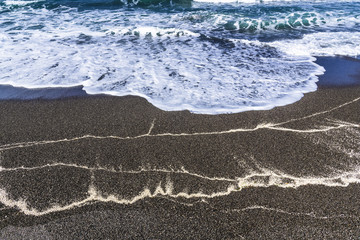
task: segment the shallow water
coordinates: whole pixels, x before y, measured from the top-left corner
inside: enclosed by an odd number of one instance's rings
[[[347,58],[341,57],[335,58],[327,57],[322,58],[318,58],[316,62],[318,64],[326,67],[327,70],[324,75],[320,75],[318,85],[324,87],[346,87],[360,85],[360,61],[356,59],[352,58]]]
[[[285,1],[221,3],[207,2],[156,2],[144,1],[127,3],[116,1],[2,1],[0,5],[0,83],[19,87],[34,88],[82,86],[88,94],[104,93],[121,96],[128,95],[137,95],[145,98],[154,105],[164,110],[189,110],[195,113],[215,114],[267,109],[292,103],[300,99],[304,93],[315,91],[319,75],[324,74],[324,68],[314,63],[314,56],[328,56],[343,55],[355,57],[360,53],[359,13],[360,1],[317,1],[313,2]]]

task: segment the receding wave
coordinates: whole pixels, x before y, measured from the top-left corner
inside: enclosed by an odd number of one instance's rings
[[[358,32],[344,30],[346,28],[355,29],[359,22],[359,15],[349,7],[339,10],[337,5],[328,11],[312,5],[306,12],[304,7],[295,8],[286,6],[270,8],[257,6],[234,8],[222,7],[215,11],[211,11],[206,8],[186,11],[161,11],[143,8],[133,9],[122,8],[114,10],[105,9],[79,10],[79,8],[64,6],[53,9],[28,7],[15,8],[0,15],[0,69],[0,83],[29,88],[84,86],[84,90],[90,94],[105,93],[119,96],[128,95],[137,95],[143,97],[156,106],[164,110],[189,110],[196,113],[215,114],[267,109],[292,103],[298,100],[306,93],[316,90],[317,75],[322,74],[325,70],[314,63],[314,56],[324,55],[328,56],[341,55],[356,56],[360,53]],[[270,38],[266,43],[256,40],[257,33],[275,33],[290,29],[301,34],[295,39],[283,38],[276,41]],[[323,33],[334,28],[337,32]],[[313,29],[309,33],[301,29]],[[344,31],[338,32],[341,25]]]
[[[301,98],[302,93],[316,90],[316,74],[321,74],[323,70],[312,62],[311,57],[294,57],[284,54],[265,44],[245,41],[235,41],[210,37],[184,30],[140,27],[136,28],[114,28],[104,32],[97,32],[73,30],[58,31],[54,34],[35,30],[31,35],[21,33],[11,36],[4,34],[0,36],[3,43],[0,66],[4,70],[0,77],[1,83],[32,88],[47,87],[84,85],[84,89],[89,93],[104,93],[121,96],[129,94],[143,96],[156,106],[166,110],[179,110],[188,109],[194,112],[211,114],[233,112],[255,109],[266,109],[296,101]],[[7,55],[5,51],[13,51],[13,55]],[[13,45],[14,41],[22,44]],[[34,51],[38,53],[34,58]]]

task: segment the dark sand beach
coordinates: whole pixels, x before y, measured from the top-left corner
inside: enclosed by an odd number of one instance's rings
[[[85,96],[58,99],[10,100],[0,101],[0,229],[0,239],[358,239],[360,235],[360,87],[355,84],[339,87],[320,85],[319,90],[306,94],[299,102],[267,111],[252,111],[235,114],[211,115],[192,114],[188,111],[170,112],[159,110],[140,97]]]

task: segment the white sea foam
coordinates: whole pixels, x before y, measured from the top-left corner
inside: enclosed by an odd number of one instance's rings
[[[14,30],[0,33],[0,66],[2,70],[0,77],[0,83],[31,88],[84,85],[84,89],[89,93],[104,93],[121,96],[129,94],[143,96],[156,106],[165,110],[182,110],[187,109],[197,113],[214,114],[259,109],[266,109],[291,103],[300,99],[304,93],[316,90],[316,74],[321,74],[324,70],[313,63],[310,57],[293,57],[282,53],[264,44],[218,39],[205,36],[187,30],[144,26],[129,27],[109,25],[89,26],[83,23],[90,17],[85,14],[77,19],[67,13],[59,15],[62,19],[58,20],[48,12],[43,10],[34,12],[29,22],[23,22],[25,31]],[[50,18],[44,25],[33,18]],[[74,24],[66,19],[75,20]]]
[[[282,50],[288,54],[295,56],[310,56],[308,55],[317,56],[334,56],[338,55],[347,56],[354,56],[356,57],[360,55],[360,32],[323,32],[319,33],[308,34],[301,39],[295,40],[283,40],[270,43],[270,45]]]
[[[36,1],[30,0],[26,1],[16,0],[6,0],[3,2],[7,5],[11,5],[22,6],[34,3],[41,1],[41,0],[38,1],[34,0]]]
[[[292,103],[300,99],[304,93],[316,90],[317,75],[322,74],[325,69],[313,63],[313,55],[335,54],[352,55],[360,50],[356,33],[309,34],[298,40],[282,40],[274,43],[216,38],[201,30],[213,27],[216,28],[230,20],[225,16],[199,16],[200,22],[193,22],[195,15],[186,13],[169,14],[151,13],[141,9],[136,15],[125,11],[102,11],[98,10],[79,12],[75,9],[65,8],[60,10],[30,9],[21,9],[0,15],[0,20],[7,23],[0,28],[0,84],[7,84],[29,88],[83,86],[85,91],[91,94],[104,93],[120,96],[129,95],[137,95],[143,97],[156,106],[165,110],[189,110],[196,113],[214,114],[239,112],[249,110],[262,110]]]
[[[176,171],[170,170],[167,172],[174,172],[174,174],[184,174],[184,181],[190,181],[187,175],[196,177],[196,182],[202,183],[198,185],[210,184],[207,189],[193,189],[190,191],[187,189],[180,190],[175,190],[174,182],[168,176],[165,183],[160,182],[155,186],[144,186],[143,190],[137,193],[131,189],[131,194],[127,197],[121,197],[115,192],[104,192],[99,189],[92,182],[89,186],[88,191],[88,197],[78,200],[75,199],[65,206],[58,203],[47,203],[48,207],[39,209],[34,202],[29,203],[26,199],[26,194],[20,194],[23,198],[13,199],[7,190],[3,187],[0,188],[0,203],[9,208],[15,208],[27,215],[39,216],[55,212],[69,210],[76,207],[79,207],[96,202],[111,202],[119,204],[133,204],[143,199],[161,197],[165,196],[171,199],[181,199],[184,201],[195,199],[211,199],[229,195],[234,192],[250,187],[266,187],[275,186],[283,188],[295,188],[308,185],[321,185],[331,187],[345,187],[352,183],[360,183],[360,178],[359,171],[347,172],[331,177],[296,177],[286,174],[265,169],[259,169],[260,172],[250,174],[244,177],[234,179],[234,183],[228,183],[227,179],[223,180],[225,184],[221,184],[221,180],[207,182],[211,177],[185,171]],[[143,170],[133,174],[141,174],[147,171]],[[72,165],[71,167],[83,168],[83,167]],[[210,188],[219,190],[212,192]],[[123,174],[120,170],[117,174]],[[159,175],[163,171],[157,171]],[[84,167],[86,171],[90,168]],[[56,165],[48,167],[58,167]],[[16,171],[21,171],[21,169],[16,169]],[[103,167],[100,171],[104,171]],[[150,171],[156,172],[154,169]],[[2,169],[0,172],[6,170]],[[95,169],[90,171],[97,171]]]

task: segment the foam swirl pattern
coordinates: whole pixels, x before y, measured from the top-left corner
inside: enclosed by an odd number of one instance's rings
[[[118,96],[131,95],[142,96],[158,108],[165,110],[189,110],[195,113],[212,114],[240,112],[250,110],[263,110],[292,103],[300,99],[304,93],[315,91],[317,76],[323,73],[324,69],[314,63],[314,56],[352,55],[356,57],[359,53],[359,40],[356,30],[359,25],[359,16],[355,10],[360,7],[357,2],[345,3],[311,3],[285,5],[278,2],[267,4],[252,3],[237,5],[213,5],[197,3],[183,11],[177,5],[165,7],[129,8],[104,2],[94,9],[95,3],[70,2],[27,2],[5,1],[0,7],[2,9],[0,31],[0,83],[26,88],[65,87],[83,85],[86,92],[92,94],[104,93]],[[331,31],[330,35],[323,31]]]

